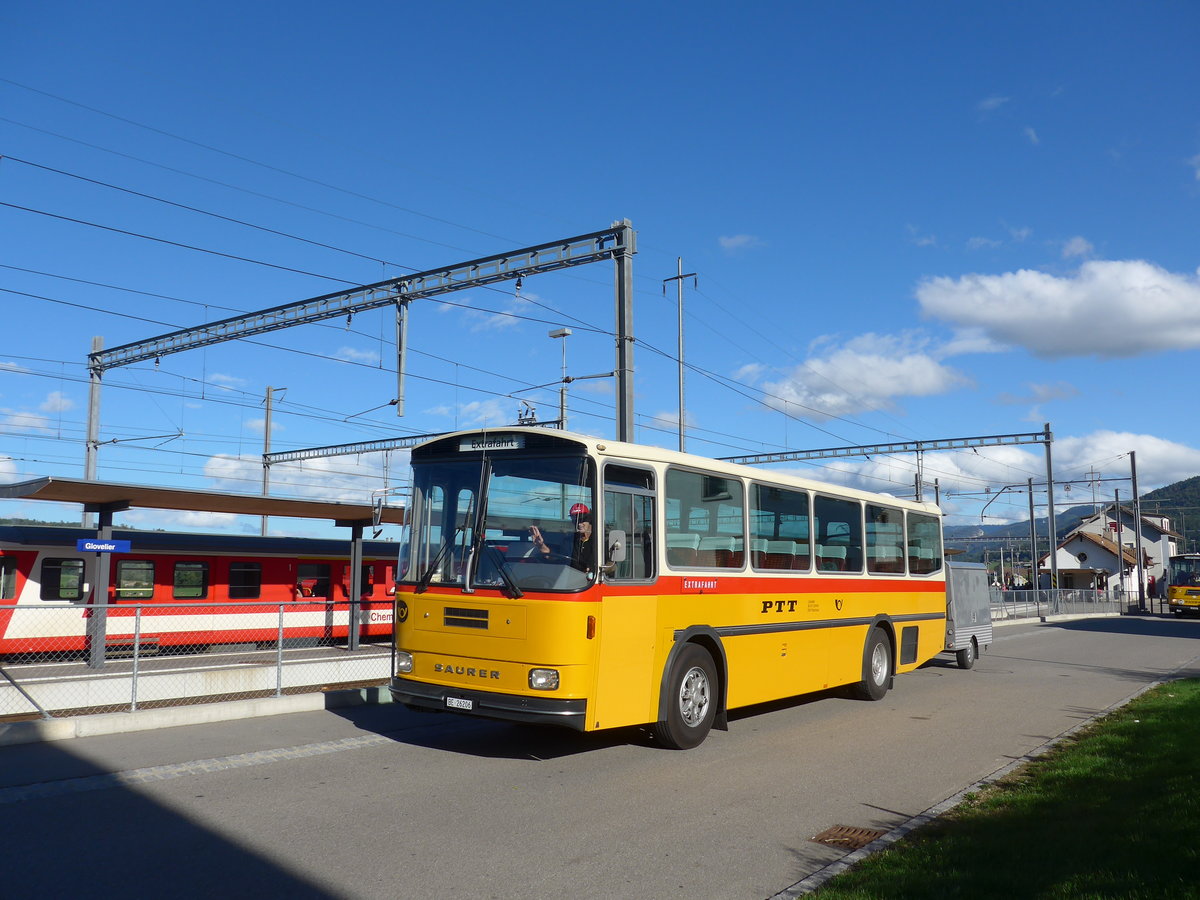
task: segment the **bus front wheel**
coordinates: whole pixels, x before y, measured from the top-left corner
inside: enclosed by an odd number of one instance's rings
[[[860,699],[873,701],[882,699],[888,691],[892,674],[891,644],[883,629],[874,626],[868,635],[863,654],[862,680],[855,685],[855,695]]]
[[[694,644],[689,644],[682,648],[671,668],[666,687],[667,693],[666,718],[655,725],[655,735],[663,745],[675,749],[689,749],[699,745],[708,734],[715,718],[717,681],[715,666],[709,652]]]

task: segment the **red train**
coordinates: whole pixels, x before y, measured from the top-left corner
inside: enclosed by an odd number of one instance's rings
[[[347,639],[349,631],[351,579],[349,541],[113,530],[113,539],[131,543],[129,553],[110,553],[105,640],[110,647],[133,644],[136,624],[141,647],[173,647],[278,640],[281,608],[285,638]],[[0,655],[81,651],[88,648],[88,627],[98,575],[99,553],[77,551],[77,541],[95,538],[95,532],[83,528],[0,525]],[[360,639],[391,637],[398,543],[368,540],[363,545],[361,592],[357,625]]]

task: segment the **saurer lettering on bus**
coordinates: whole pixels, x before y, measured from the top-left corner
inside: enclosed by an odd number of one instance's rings
[[[435,672],[447,674],[464,675],[472,678],[477,677],[483,679],[500,679],[500,672],[496,670],[477,669],[473,667],[458,666],[449,664],[435,663],[433,667]]]

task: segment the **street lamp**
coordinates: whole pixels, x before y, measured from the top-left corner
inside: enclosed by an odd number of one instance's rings
[[[547,336],[553,339],[562,339],[562,376],[560,388],[559,419],[559,428],[565,430],[567,426],[566,401],[567,385],[567,364],[566,351],[567,345],[566,338],[573,333],[571,329],[564,327],[549,331]]]

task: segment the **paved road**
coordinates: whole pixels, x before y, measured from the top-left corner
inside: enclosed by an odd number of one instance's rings
[[[893,828],[1168,674],[1200,675],[1200,621],[1110,618],[997,628],[997,640],[972,672],[958,670],[947,657],[901,678],[885,700],[871,705],[834,694],[742,712],[698,749],[681,753],[652,748],[636,730],[587,736],[379,706],[0,748],[0,829],[6,858],[3,896],[250,897],[542,897],[766,898],[844,854],[808,839],[831,825]]]

